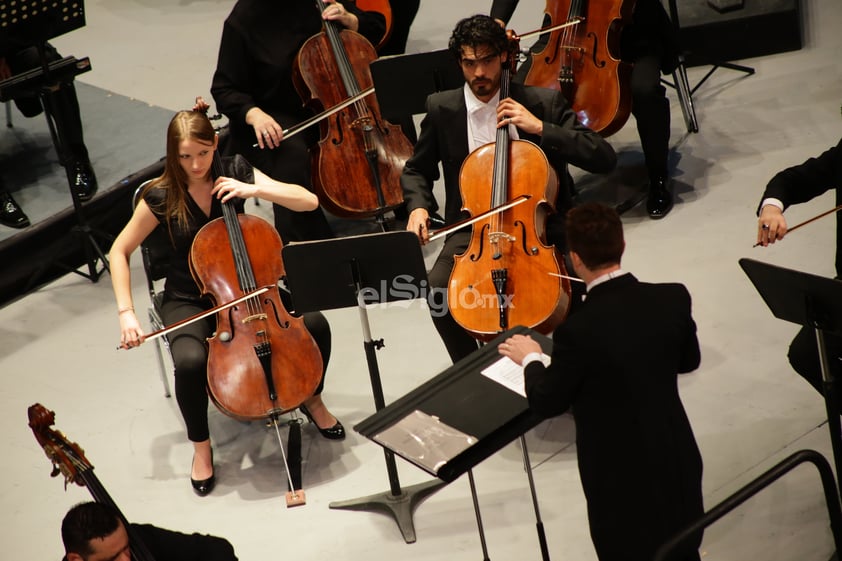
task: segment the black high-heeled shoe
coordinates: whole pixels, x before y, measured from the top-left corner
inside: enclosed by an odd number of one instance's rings
[[[215,474],[213,471],[210,477],[202,480],[196,480],[191,477],[190,481],[195,493],[199,496],[206,496],[212,491],[215,485]],[[211,461],[213,465],[213,452],[211,449]],[[191,476],[192,474],[192,462],[191,464]]]
[[[310,423],[314,424],[319,432],[324,438],[332,440],[343,440],[346,435],[344,427],[339,420],[331,427],[327,428],[320,428],[311,415],[306,406],[302,404],[299,407],[300,411],[307,417]]]

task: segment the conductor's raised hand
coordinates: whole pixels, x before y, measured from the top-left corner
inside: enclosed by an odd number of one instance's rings
[[[764,246],[775,243],[778,240],[782,240],[788,231],[787,223],[782,210],[775,205],[767,204],[762,207],[758,220],[757,231],[757,244]]]

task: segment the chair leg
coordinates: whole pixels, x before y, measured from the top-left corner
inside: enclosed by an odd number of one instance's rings
[[[165,397],[167,398],[171,397],[171,390],[167,375],[167,367],[164,359],[162,347],[166,346],[169,355],[169,349],[167,340],[163,337],[160,337],[155,343],[159,366],[159,371],[163,386],[164,386]],[[162,328],[160,321],[151,307],[148,311],[150,323],[155,330]]]
[[[679,65],[673,73],[674,82],[680,105],[688,132],[693,133],[698,133],[699,129],[698,122],[693,103],[692,94],[687,77],[686,68],[683,60],[680,60]]]
[[[166,398],[171,397],[171,391],[170,386],[167,375],[167,371],[163,355],[162,347],[166,344],[160,340],[156,342],[156,349],[158,358],[159,366],[159,371],[160,375],[164,388]]]
[[[6,119],[6,124],[7,128],[12,128],[13,126],[12,118],[11,101],[6,101],[5,103]]]

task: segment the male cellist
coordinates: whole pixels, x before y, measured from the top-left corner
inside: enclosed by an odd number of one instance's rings
[[[509,126],[511,139],[530,140],[542,149],[559,178],[558,200],[554,201],[557,213],[547,221],[547,241],[564,251],[564,214],[572,205],[572,178],[566,169],[569,163],[593,173],[607,173],[616,165],[616,156],[612,147],[598,135],[580,123],[561,94],[553,90],[512,84],[510,97],[500,101],[500,87],[504,64],[508,61],[509,41],[504,30],[489,16],[476,15],[459,21],[453,32],[448,47],[462,69],[466,84],[461,88],[435,93],[427,99],[427,109],[413,155],[407,162],[400,180],[409,215],[407,229],[416,233],[423,244],[429,241],[429,214],[439,209],[433,193],[433,184],[439,177],[439,163],[443,166],[445,186],[445,223],[452,224],[463,218],[459,178],[460,165],[473,150],[495,140],[496,128]],[[445,305],[438,297],[445,292],[453,265],[453,256],[464,252],[472,236],[468,229],[449,234],[429,276],[431,316],[451,358],[455,362],[477,349],[477,341],[454,321]]]

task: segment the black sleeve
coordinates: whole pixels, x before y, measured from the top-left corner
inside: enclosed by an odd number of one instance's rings
[[[438,211],[438,205],[433,194],[433,184],[440,177],[439,164],[441,157],[438,140],[437,125],[437,107],[428,95],[425,115],[420,125],[420,134],[414,147],[413,154],[406,162],[400,180],[407,212],[411,212],[417,208],[425,208],[431,213]]]
[[[372,11],[363,11],[356,7],[355,3],[348,0],[342,0],[341,2],[349,12],[353,13],[358,16],[359,26],[357,32],[364,36],[373,45],[377,45],[386,33],[386,21],[384,15],[378,12]]]
[[[251,58],[245,39],[227,20],[223,27],[216,69],[213,76],[210,90],[219,112],[227,116],[229,120],[245,124],[245,116],[248,111],[258,105],[249,91],[253,91],[253,79],[251,75],[249,62]]]
[[[763,194],[760,205],[764,199],[771,197],[781,200],[784,204],[785,208],[793,204],[802,203],[822,194],[829,190],[842,184],[842,139],[839,143],[816,158],[811,158],[799,165],[785,169],[774,176],[769,182]],[[757,211],[758,215],[762,208],[758,207]]]
[[[519,0],[494,0],[490,11],[490,15],[492,18],[501,20],[508,24],[518,3]]]
[[[186,534],[163,529],[150,525],[142,525],[132,524],[133,531],[144,543],[157,561],[237,561],[233,546],[224,538],[196,533]]]

